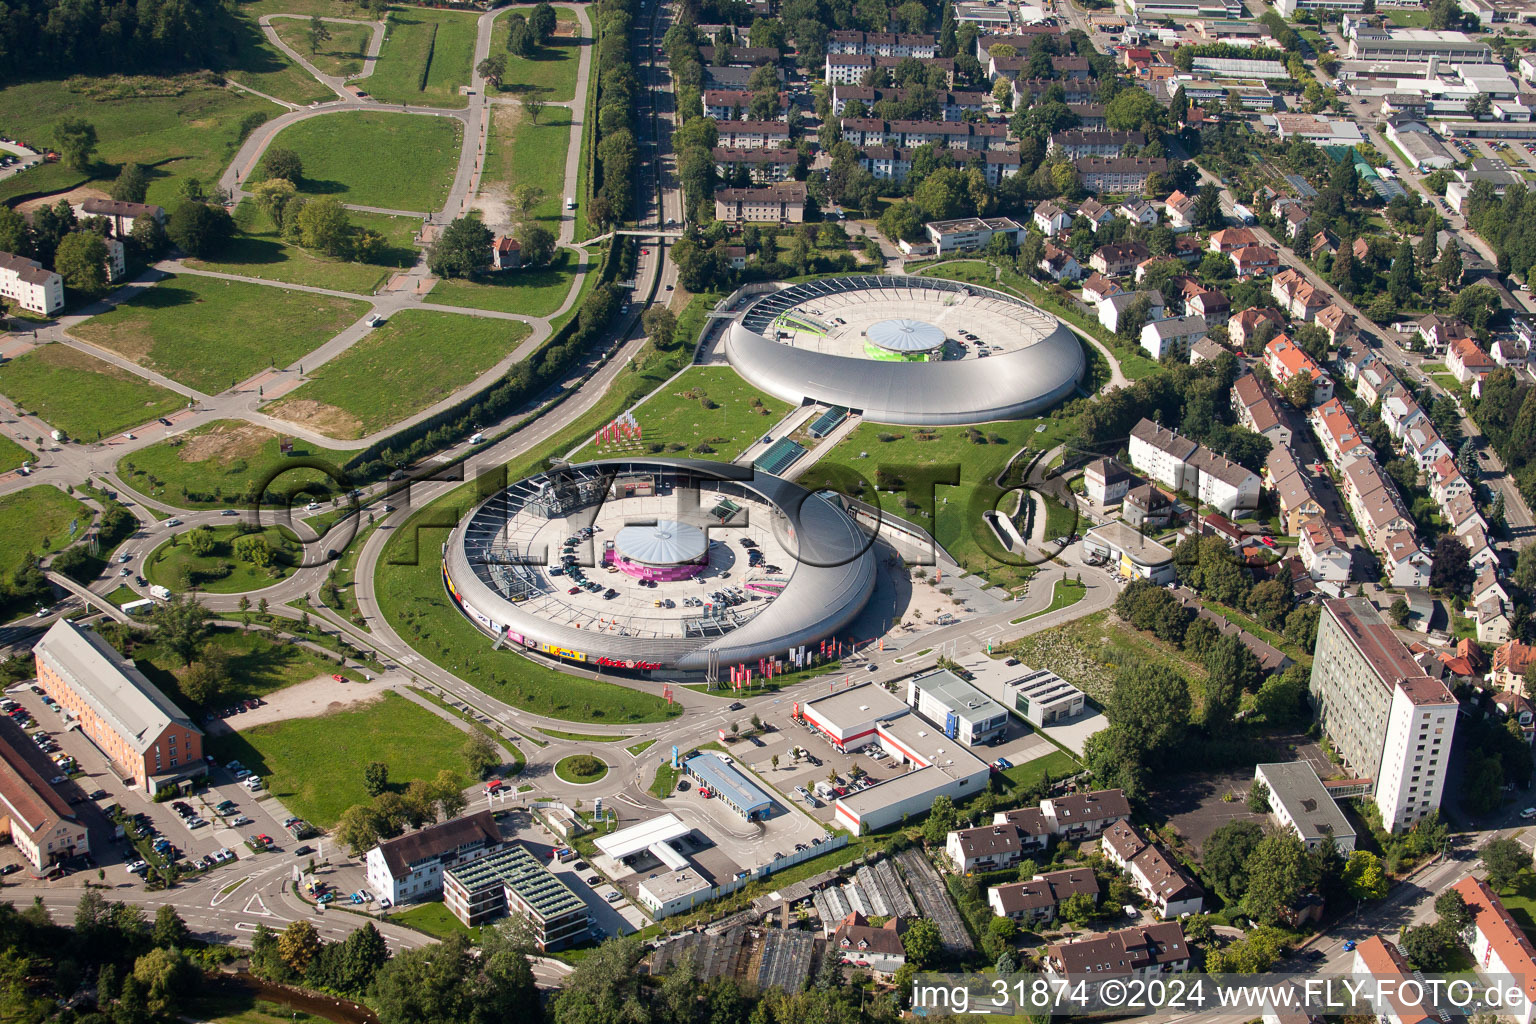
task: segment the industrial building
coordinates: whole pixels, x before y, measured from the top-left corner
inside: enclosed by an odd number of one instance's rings
[[[1337,848],[1346,855],[1355,849],[1356,833],[1331,793],[1319,778],[1313,766],[1307,760],[1285,763],[1258,764],[1255,769],[1255,782],[1264,784],[1269,794],[1268,800],[1272,815],[1281,826],[1291,831],[1312,851],[1331,836]]]
[[[835,821],[858,836],[864,827],[875,831],[898,822],[905,816],[924,813],[930,808],[935,797],[944,794],[958,801],[977,793],[985,786],[990,773],[988,764],[936,727],[912,714],[878,723],[877,740],[887,753],[913,768],[907,773],[838,799],[835,806]]]
[[[1372,796],[1388,829],[1395,832],[1408,827],[1439,807],[1457,716],[1458,703],[1442,681],[1429,678],[1365,596],[1325,600],[1319,625],[1309,688],[1320,723],[1347,768],[1357,776],[1374,780]]]
[[[999,740],[1007,728],[1008,713],[1002,706],[971,684],[947,669],[939,668],[911,677],[907,684],[907,703],[930,721],[943,724],[944,733],[970,747]]]
[[[1030,670],[1022,677],[1004,684],[1013,697],[1014,709],[1036,728],[1053,725],[1081,714],[1086,706],[1086,697],[1079,689],[1048,669]]]
[[[539,951],[559,950],[587,938],[591,915],[584,901],[519,843],[468,863],[447,869],[443,875],[444,904],[463,925],[473,926],[507,913],[516,913],[526,921]]]

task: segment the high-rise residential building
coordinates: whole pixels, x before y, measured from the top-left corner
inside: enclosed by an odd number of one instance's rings
[[[1353,597],[1324,601],[1309,687],[1322,727],[1350,772],[1372,781],[1371,794],[1386,827],[1394,832],[1406,828],[1439,807],[1457,714],[1457,702],[1443,683],[1427,676],[1367,598]]]

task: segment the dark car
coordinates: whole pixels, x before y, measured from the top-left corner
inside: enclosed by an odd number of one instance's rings
[[[312,847],[308,845],[303,845],[292,851],[297,855],[306,855],[314,852]]]
[[[5,865],[3,868],[0,868],[0,875],[8,875],[17,872],[21,870],[21,865],[13,863]]]

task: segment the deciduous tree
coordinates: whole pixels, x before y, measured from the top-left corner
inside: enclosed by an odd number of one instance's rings
[[[83,296],[93,298],[105,293],[108,287],[106,264],[108,254],[105,241],[93,232],[77,231],[66,236],[59,244],[54,257],[54,268],[63,279],[66,286]]]
[[[54,142],[64,163],[74,170],[85,171],[91,166],[98,140],[96,130],[93,124],[78,116],[68,116],[55,123],[53,131]]]

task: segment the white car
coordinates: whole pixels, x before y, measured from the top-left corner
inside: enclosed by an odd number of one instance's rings
[[[1536,807],[1528,807],[1520,812],[1520,818],[1529,820],[1535,818],[1536,818]]]

